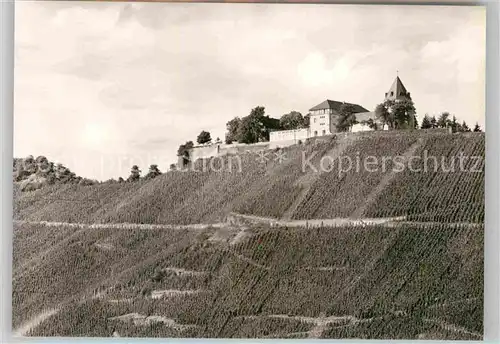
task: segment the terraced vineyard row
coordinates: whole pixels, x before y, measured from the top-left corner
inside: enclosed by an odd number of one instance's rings
[[[58,308],[57,312],[31,331],[30,335],[87,336],[113,336],[228,337],[328,337],[342,338],[357,337],[387,339],[397,333],[402,338],[416,338],[477,339],[477,334],[482,333],[483,267],[483,231],[476,228],[456,227],[445,224],[437,226],[402,226],[398,228],[369,227],[297,229],[275,228],[251,228],[247,237],[238,244],[230,245],[224,240],[215,240],[218,229],[194,230],[156,230],[99,229],[94,231],[23,224],[14,229],[14,274],[13,291],[15,328],[44,311],[41,307]],[[442,329],[443,323],[453,324],[455,331]],[[452,311],[439,312],[444,307]]]
[[[409,218],[419,221],[458,222],[484,222],[484,188],[485,172],[484,167],[485,143],[483,134],[461,134],[463,135],[440,136],[430,137],[415,155],[423,159],[413,161],[414,170],[420,170],[424,172],[413,172],[408,169],[398,174],[393,183],[385,189],[376,202],[366,212],[366,217],[375,217],[409,215]],[[460,166],[460,156],[464,156],[462,166]],[[427,164],[423,158],[428,157]]]
[[[388,159],[385,163],[385,170],[382,165],[382,157],[390,158],[403,155],[418,139],[418,135],[404,135],[406,136],[393,137],[363,138],[359,140],[347,150],[339,160],[334,162],[331,172],[323,173],[320,178],[314,185],[306,201],[301,204],[294,216],[295,219],[329,218],[342,217],[348,217],[360,206],[366,201],[366,196],[381,182],[382,178],[392,170],[394,164]],[[367,169],[364,162],[372,158],[377,158],[379,166],[372,165]]]

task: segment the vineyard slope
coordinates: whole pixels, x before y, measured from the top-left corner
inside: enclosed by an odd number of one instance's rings
[[[189,171],[170,171],[152,179],[142,179],[137,182],[114,183],[106,182],[93,185],[54,185],[31,191],[21,192],[15,187],[14,204],[14,218],[18,220],[87,223],[192,224],[221,222],[230,212],[281,219],[295,219],[385,217],[404,216],[416,221],[461,222],[483,223],[484,219],[484,133],[435,134],[416,131],[412,132],[378,132],[359,135],[354,139],[347,137],[329,137],[306,144],[300,144],[285,148],[265,151],[262,155],[251,153],[200,160]],[[404,157],[406,164],[412,156],[412,170],[406,168],[394,173],[396,157]],[[377,170],[356,167],[356,161],[366,161],[375,158],[379,163]],[[462,155],[469,158],[460,169],[457,161],[450,170],[450,163]],[[425,156],[437,159],[439,167],[435,169],[433,160],[429,163],[422,161]],[[340,160],[353,162],[349,171],[340,164]]]

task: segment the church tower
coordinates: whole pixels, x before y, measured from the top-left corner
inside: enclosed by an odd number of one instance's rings
[[[411,99],[410,94],[406,89],[398,75],[387,93],[385,93],[385,100],[393,100],[397,101],[404,100],[409,100]]]

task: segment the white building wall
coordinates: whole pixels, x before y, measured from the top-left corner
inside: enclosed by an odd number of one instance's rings
[[[351,132],[358,132],[371,131],[375,131],[367,125],[363,125],[365,124],[358,123],[358,124],[353,125],[351,129]],[[382,129],[383,130],[388,130],[388,126],[386,125],[384,125]]]
[[[368,131],[372,131],[375,130],[371,128],[367,125],[362,124],[358,123],[358,124],[353,125],[351,129],[351,132],[361,132]]]
[[[282,141],[293,141],[304,140],[308,138],[309,136],[309,129],[305,128],[304,129],[288,130],[280,131],[276,131],[270,132],[270,140],[271,142]]]
[[[330,127],[331,115],[329,110],[322,112],[319,109],[319,113],[311,113],[310,118],[310,133],[311,137],[329,135],[330,133]]]

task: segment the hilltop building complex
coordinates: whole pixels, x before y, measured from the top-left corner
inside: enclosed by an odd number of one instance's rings
[[[341,107],[344,104],[352,105],[358,123],[352,126],[349,131],[353,132],[368,131],[375,130],[373,124],[379,129],[386,130],[387,128],[378,120],[374,111],[369,111],[361,105],[347,103],[328,99],[309,109],[310,124],[308,128],[280,131],[274,131],[270,133],[270,142],[303,140],[308,138],[329,135],[333,134],[337,132],[337,125]],[[398,75],[390,88],[385,94],[385,100],[391,100],[398,101],[410,99],[410,93],[407,91]]]
[[[217,143],[209,145],[203,145],[194,147],[190,152],[190,160],[194,161],[199,158],[204,158],[229,154],[242,153],[246,151],[259,150],[266,148],[283,147],[295,144],[310,138],[325,136],[334,134],[338,132],[337,125],[342,105],[347,104],[352,105],[355,115],[357,123],[350,128],[349,132],[357,132],[377,130],[387,130],[387,126],[380,122],[374,111],[369,111],[361,105],[327,99],[319,104],[309,109],[309,127],[290,130],[280,130],[270,132],[270,137],[269,142],[261,142],[253,144],[243,144],[239,143],[227,144]],[[409,94],[398,75],[390,88],[385,94],[385,100],[389,100],[398,101],[411,98]],[[180,165],[182,158],[179,158]]]

